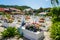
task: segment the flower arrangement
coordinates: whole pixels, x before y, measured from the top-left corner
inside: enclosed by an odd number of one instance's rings
[[[44,18],[42,18],[38,21],[44,23]]]
[[[36,23],[31,23],[33,24],[26,25],[26,29],[31,30],[29,31],[37,32],[39,30],[40,24]]]
[[[14,21],[10,19],[9,18],[9,23],[12,23]]]
[[[26,16],[25,20],[26,19],[30,19],[30,16]]]
[[[14,19],[11,18],[7,20],[9,20],[9,23],[12,23]]]

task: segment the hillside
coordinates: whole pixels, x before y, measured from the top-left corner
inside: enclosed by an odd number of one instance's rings
[[[7,8],[12,8],[10,7],[16,8],[22,10],[26,9],[27,8],[32,8],[27,6],[23,6],[13,5],[0,5],[0,7]]]

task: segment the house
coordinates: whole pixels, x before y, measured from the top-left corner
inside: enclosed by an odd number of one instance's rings
[[[4,8],[4,12],[10,14],[11,14],[11,10],[8,8]]]
[[[9,10],[10,10],[12,14],[21,14],[22,13],[21,10],[14,8],[9,8]]]
[[[14,8],[5,8],[5,12],[12,14],[20,14],[21,12],[21,10]]]
[[[4,8],[0,8],[0,12],[4,12]]]
[[[15,8],[0,8],[0,12],[4,12],[10,14],[23,14],[25,13],[20,10]]]
[[[0,12],[3,12],[11,14],[21,14],[22,13],[21,10],[14,8],[0,8]]]
[[[48,13],[44,12],[39,13],[40,16],[44,16]]]
[[[29,9],[25,9],[22,11],[26,14],[32,14],[33,13],[33,9],[31,8],[27,8]]]

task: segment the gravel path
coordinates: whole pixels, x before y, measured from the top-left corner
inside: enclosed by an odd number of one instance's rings
[[[50,33],[48,32],[44,32],[44,36],[45,36],[44,40],[52,40],[50,37]]]
[[[3,27],[2,27],[0,27],[0,36],[2,31],[3,33],[4,29]]]
[[[5,30],[4,29],[3,27],[0,27],[0,40],[2,38],[1,35],[2,35],[1,32]]]

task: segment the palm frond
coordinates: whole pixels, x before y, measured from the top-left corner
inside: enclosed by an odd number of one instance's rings
[[[51,4],[54,5],[56,4],[59,5],[59,1],[57,0],[51,0]]]

